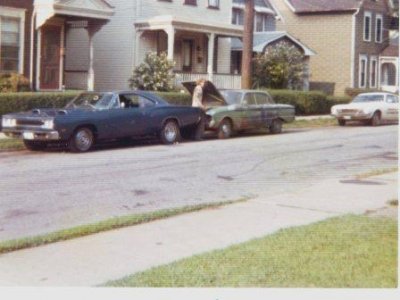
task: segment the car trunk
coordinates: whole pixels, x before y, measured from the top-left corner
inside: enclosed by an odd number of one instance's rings
[[[227,105],[227,103],[223,96],[220,93],[213,83],[209,81],[206,81],[204,85],[203,92],[203,105],[204,105],[208,108]],[[192,97],[196,86],[196,82],[192,81],[188,81],[186,82],[182,82],[182,84],[191,95]]]

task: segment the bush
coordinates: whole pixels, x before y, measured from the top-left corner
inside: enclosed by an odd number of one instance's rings
[[[175,92],[157,92],[155,93],[168,102],[175,105],[180,105],[191,106],[192,104],[192,99],[191,95],[187,93]]]
[[[276,103],[289,104],[295,106],[296,115],[308,115],[325,114],[329,114],[330,112],[331,103],[327,101],[327,97],[324,93],[320,92],[305,92],[301,91],[279,90],[268,90]]]
[[[129,84],[131,88],[135,88],[144,90],[155,91],[169,91],[173,89],[172,83],[174,78],[173,69],[174,63],[168,60],[166,52],[161,53],[159,56],[154,52],[146,53],[145,61],[133,70],[133,74],[129,80]]]
[[[32,92],[16,93],[4,93],[0,94],[0,116],[9,113],[15,112],[26,111],[30,110],[34,108],[60,108],[64,107],[67,103],[81,92],[76,91],[71,92],[56,92],[36,93]]]
[[[30,91],[30,83],[28,79],[22,75],[15,73],[11,73],[9,74],[1,74],[0,77],[0,93],[22,92],[26,91]]]

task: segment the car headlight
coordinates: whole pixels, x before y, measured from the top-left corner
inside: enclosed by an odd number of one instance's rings
[[[11,118],[3,117],[2,120],[2,126],[3,128],[8,127],[16,127],[17,123],[15,118]]]
[[[43,123],[42,128],[47,129],[53,129],[54,127],[54,120],[52,119],[46,119],[48,120],[44,120],[44,125]]]

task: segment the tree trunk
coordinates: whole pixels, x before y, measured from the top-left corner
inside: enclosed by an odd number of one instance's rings
[[[247,0],[245,5],[244,16],[244,25],[243,40],[242,63],[242,78],[241,82],[242,86],[242,89],[250,89],[252,86],[252,64],[253,42],[254,20],[254,0]]]

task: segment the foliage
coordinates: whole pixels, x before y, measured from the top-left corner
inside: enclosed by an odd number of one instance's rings
[[[254,84],[258,87],[264,87],[278,89],[283,89],[287,88],[292,89],[300,89],[303,84],[304,71],[305,67],[304,56],[295,46],[291,45],[284,41],[275,44],[273,47],[268,47],[265,52],[256,56],[254,60]]]
[[[30,89],[30,83],[28,79],[22,75],[15,73],[8,73],[6,74],[0,74],[0,93],[22,92],[31,90]]]
[[[72,99],[80,93],[77,91],[71,91],[69,92],[42,92],[44,93],[36,92],[7,93],[0,93],[0,116],[12,112],[27,111],[34,108],[60,108],[65,106]]]
[[[192,99],[191,95],[187,93],[175,92],[156,92],[158,93],[155,93],[168,102],[175,105],[180,105],[191,106],[192,104]]]
[[[174,62],[168,60],[166,52],[161,53],[159,56],[154,52],[150,52],[146,54],[145,61],[133,70],[133,74],[129,80],[129,84],[131,88],[146,90],[157,91],[169,91],[173,89],[172,83],[175,76],[172,71],[174,66]]]

